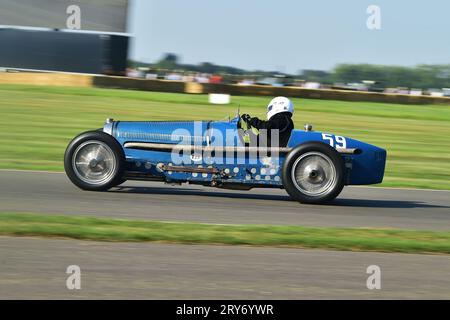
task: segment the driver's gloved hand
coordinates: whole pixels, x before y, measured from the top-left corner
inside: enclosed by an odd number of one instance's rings
[[[251,117],[249,114],[244,114],[240,117],[247,123],[250,123]]]

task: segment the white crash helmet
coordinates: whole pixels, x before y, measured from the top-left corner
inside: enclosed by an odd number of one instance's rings
[[[267,119],[270,120],[270,118],[276,114],[284,112],[290,112],[292,115],[294,111],[294,106],[291,100],[285,97],[280,96],[271,100],[267,107]]]

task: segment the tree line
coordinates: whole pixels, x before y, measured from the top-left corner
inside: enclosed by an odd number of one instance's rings
[[[304,70],[300,73],[300,77],[304,78],[305,80],[331,84],[336,83],[344,83],[368,81],[374,81],[378,83],[378,86],[387,87],[403,87],[424,89],[435,88],[450,88],[450,65],[420,65],[412,67],[363,64],[339,64],[330,72],[315,70]]]
[[[296,74],[283,74],[285,75],[300,80],[319,82],[323,84],[338,84],[357,83],[365,81],[372,81],[376,82],[378,87],[388,88],[389,87],[402,87],[423,89],[438,88],[450,88],[450,64],[444,65],[419,65],[411,67],[367,64],[339,64],[330,71],[316,70],[309,69],[300,71]],[[209,62],[205,62],[198,64],[180,64],[178,55],[171,53],[166,53],[160,60],[155,63],[144,63],[136,61],[129,61],[129,67],[146,67],[157,70],[173,70],[195,72],[214,74],[225,74],[241,76],[267,76],[280,73],[275,71],[262,71],[258,70],[250,71],[229,66],[217,65]]]

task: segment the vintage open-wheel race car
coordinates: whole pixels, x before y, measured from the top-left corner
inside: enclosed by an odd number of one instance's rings
[[[246,190],[253,188],[284,188],[292,198],[303,203],[321,203],[332,200],[339,195],[345,185],[363,185],[382,183],[386,159],[386,150],[354,139],[332,134],[312,131],[311,125],[305,126],[305,130],[293,130],[286,146],[275,147],[271,145],[267,147],[244,142],[243,136],[248,135],[251,129],[243,125],[243,120],[239,115],[234,118],[223,121],[115,121],[108,119],[102,129],[82,133],[73,139],[65,151],[64,164],[67,175],[74,184],[84,190],[103,191],[121,184],[127,180],[138,180],[161,181],[169,183],[186,183],[223,188]]]

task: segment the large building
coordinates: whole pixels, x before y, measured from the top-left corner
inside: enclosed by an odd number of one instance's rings
[[[125,74],[129,36],[126,29],[127,22],[128,0],[81,0],[77,1],[67,0],[0,0],[0,68],[30,70],[74,72],[96,74],[110,74],[121,75]]]

